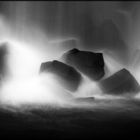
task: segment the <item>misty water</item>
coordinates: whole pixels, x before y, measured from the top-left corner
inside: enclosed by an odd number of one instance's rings
[[[0,47],[6,46],[8,51],[5,62],[6,68],[5,74],[0,81],[0,135],[9,136],[16,135],[24,136],[28,135],[36,138],[38,134],[40,139],[45,135],[48,139],[53,137],[57,139],[60,138],[68,139],[72,138],[95,138],[95,136],[112,136],[113,139],[121,134],[127,136],[131,134],[134,136],[139,133],[140,127],[140,93],[135,94],[131,93],[131,97],[125,94],[118,96],[109,94],[102,91],[97,82],[91,80],[82,73],[82,81],[75,93],[65,89],[59,85],[59,81],[51,74],[39,74],[41,63],[54,60],[59,60],[63,54],[71,49],[76,48],[80,50],[103,53],[105,74],[101,80],[107,78],[123,68],[126,68],[135,78],[140,85],[140,38],[140,32],[139,28],[140,22],[140,3],[134,2],[75,2],[60,2],[18,1],[9,1],[5,2],[0,1]],[[93,100],[86,100],[87,97],[93,97]],[[84,100],[76,100],[79,98],[86,99]]]
[[[138,14],[139,12],[137,4],[133,6],[138,10],[132,11],[122,10],[120,2],[110,3],[101,3],[95,2],[89,4],[88,2],[77,2],[75,3],[71,2],[68,4],[65,2],[1,2],[0,27],[1,32],[0,37],[1,43],[8,42],[9,50],[9,54],[7,58],[7,63],[10,74],[2,83],[0,98],[2,104],[18,106],[23,104],[28,105],[54,105],[64,107],[95,107],[99,106],[106,107],[117,106],[115,105],[122,106],[119,102],[120,99],[125,99],[125,97],[108,95],[102,92],[97,83],[92,81],[83,75],[83,81],[78,89],[75,93],[62,89],[64,88],[59,87],[55,79],[50,75],[45,76],[43,75],[39,75],[39,71],[41,63],[56,59],[59,59],[62,54],[72,48],[66,48],[61,46],[61,43],[66,40],[74,39],[78,42],[76,47],[82,50],[89,50],[95,52],[102,52],[104,56],[105,64],[109,71],[104,78],[109,76],[123,68],[127,68],[134,76],[138,81],[140,83],[139,67],[137,65],[137,58],[133,59],[133,55],[138,48],[139,50],[139,32],[138,27],[139,19]],[[113,29],[112,24],[106,25],[110,27],[116,34],[112,37],[113,32],[109,31],[107,39],[99,35],[103,33],[100,27],[104,21],[109,20],[116,25],[116,29]],[[78,103],[74,101],[74,97],[95,97],[95,103]],[[138,93],[134,99],[139,99],[139,95]],[[94,35],[94,31],[99,33],[96,38],[96,32]],[[132,13],[136,12],[136,18]],[[132,66],[134,59],[136,64]],[[112,41],[120,43],[113,44]],[[111,100],[109,103],[108,100]]]

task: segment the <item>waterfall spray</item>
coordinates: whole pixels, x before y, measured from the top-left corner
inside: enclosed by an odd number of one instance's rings
[[[57,104],[61,105],[65,104],[70,105],[74,105],[73,99],[79,97],[94,97],[97,99],[115,99],[116,97],[111,96],[107,96],[102,92],[97,83],[90,80],[82,74],[83,81],[76,92],[73,93],[63,89],[57,85],[56,79],[50,75],[39,75],[39,71],[41,63],[56,59],[57,59],[67,50],[59,46],[55,48],[55,39],[59,44],[59,40],[64,42],[66,38],[73,38],[78,41],[79,37],[76,35],[70,35],[65,37],[59,36],[52,36],[48,34],[46,28],[44,28],[43,20],[45,15],[45,5],[36,3],[29,2],[13,3],[9,2],[6,4],[7,10],[8,8],[6,15],[0,15],[0,30],[1,28],[0,41],[3,42],[8,42],[9,56],[8,54],[7,61],[8,69],[10,73],[9,77],[5,79],[2,83],[0,98],[1,102],[11,104],[17,105],[22,104]],[[139,74],[136,74],[136,71],[131,67],[122,64],[113,57],[113,55],[111,56],[104,51],[102,51],[105,61],[106,65],[110,71],[106,74],[104,78],[108,77],[122,68],[125,67],[129,69],[139,82]],[[47,26],[50,27],[49,19],[51,23],[51,18],[48,18]],[[62,20],[61,17],[52,20]],[[49,4],[50,7],[54,7],[54,5]],[[78,14],[82,13],[79,9]],[[126,43],[128,38],[125,38]],[[56,35],[58,30],[55,31]],[[62,24],[59,22],[59,26]],[[79,49],[82,46],[78,46]],[[123,33],[126,31],[122,31]],[[131,42],[131,40],[128,41]]]

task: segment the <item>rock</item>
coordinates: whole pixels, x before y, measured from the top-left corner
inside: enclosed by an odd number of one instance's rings
[[[43,73],[41,72],[45,73],[43,72],[48,73],[50,73],[54,75],[55,75],[55,78],[56,76],[60,84],[66,88],[68,90],[73,91],[77,90],[78,87],[80,83],[82,78],[80,73],[78,72],[72,67],[56,60],[47,62],[41,64],[40,72]]]
[[[101,87],[102,91],[106,93],[107,94],[118,95],[129,94],[130,96],[130,92],[132,94],[139,92],[140,88],[140,87],[137,81],[136,80],[129,71],[125,69],[121,69],[121,70],[117,72],[108,78],[104,79],[105,80],[100,81],[99,86]]]
[[[62,57],[63,61],[68,64],[74,67],[81,72],[90,78],[90,79],[95,80],[100,80],[104,75],[104,63],[103,54],[101,53],[95,53],[87,51],[81,51],[77,49],[75,49],[75,48],[65,53]]]

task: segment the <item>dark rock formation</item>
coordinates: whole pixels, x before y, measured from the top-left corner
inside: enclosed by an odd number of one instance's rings
[[[128,94],[133,93],[131,94],[137,93],[140,89],[140,87],[137,81],[136,80],[131,74],[128,70],[124,69],[123,69],[119,71],[108,78],[107,78],[103,80],[99,83],[100,86],[103,91],[104,92],[108,94],[117,95]]]
[[[72,67],[61,62],[55,60],[53,61],[46,62],[41,64],[40,72],[50,73],[54,75],[55,75],[58,80],[59,81],[61,82],[58,82],[67,89],[71,91],[75,91],[78,87],[80,83],[82,78],[80,74],[81,73],[79,73]]]
[[[104,75],[104,63],[103,54],[101,53],[95,53],[87,51],[81,51],[77,49],[73,49],[65,53],[62,57],[63,61],[68,64],[74,67],[81,72],[87,76],[91,79],[93,80],[97,80],[101,79]]]

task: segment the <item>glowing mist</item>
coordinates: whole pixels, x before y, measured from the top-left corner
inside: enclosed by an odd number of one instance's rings
[[[116,99],[117,97],[106,95],[102,92],[96,83],[90,80],[85,76],[83,74],[83,81],[75,93],[71,93],[58,86],[57,81],[54,77],[48,74],[43,75],[39,75],[39,71],[41,63],[52,60],[57,59],[64,53],[64,48],[58,45],[58,48],[52,45],[58,42],[65,41],[65,39],[60,37],[52,38],[48,36],[47,31],[42,31],[44,29],[39,21],[42,13],[46,18],[46,16],[41,9],[43,5],[41,3],[39,7],[37,2],[33,7],[32,2],[28,3],[28,2],[17,3],[9,2],[7,5],[10,15],[12,12],[10,19],[0,14],[0,31],[1,29],[0,40],[2,42],[8,42],[9,56],[8,54],[7,62],[10,75],[3,80],[0,92],[0,99],[1,103],[6,104],[18,106],[24,104],[40,105],[41,104],[46,105],[50,104],[50,105],[54,104],[65,107],[70,106],[82,106],[82,103],[76,103],[73,98],[80,97],[94,97],[97,99]],[[104,78],[109,76],[124,67],[117,61],[112,57],[103,52],[106,65],[109,71]],[[38,20],[32,20],[37,23],[33,23],[30,17],[35,16],[31,10],[29,10],[33,8],[37,14],[39,10],[41,12],[37,17],[33,17]],[[136,79],[140,82],[140,75],[138,71],[132,70],[129,68],[134,75]],[[68,37],[73,38],[80,39],[73,36]],[[36,6],[37,10],[34,9]]]
[[[3,83],[1,95],[1,99],[3,103],[16,104],[37,103],[41,104],[48,103],[57,103],[61,102],[63,105],[64,97],[66,100],[66,92],[64,95],[64,90],[60,89],[55,83],[55,79],[54,79],[49,75],[39,75],[39,68],[43,57],[42,57],[32,49],[30,49],[30,47],[25,44],[19,43],[15,41],[11,42],[13,41],[9,42],[9,48],[8,64],[10,75]]]

